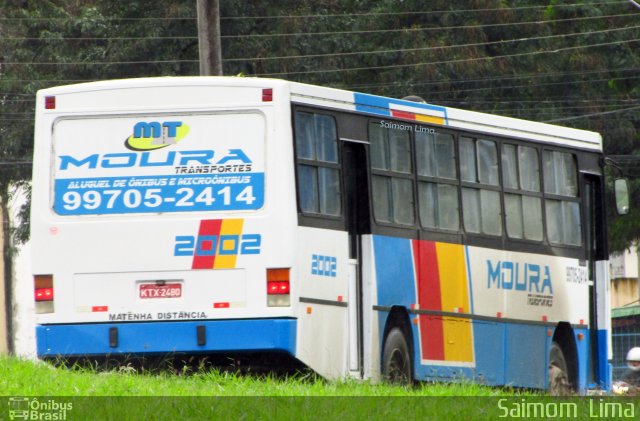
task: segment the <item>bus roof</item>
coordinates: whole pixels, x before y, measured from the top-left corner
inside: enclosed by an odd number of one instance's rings
[[[135,88],[186,87],[203,86],[270,88],[274,88],[290,92],[292,101],[299,103],[363,113],[383,118],[394,118],[422,123],[442,126],[501,136],[506,136],[595,151],[602,151],[602,139],[599,133],[532,121],[435,105],[379,96],[276,79],[241,77],[155,77],[145,78],[101,81],[55,87],[39,91],[39,96],[69,94],[73,93]]]
[[[418,123],[434,124],[483,133],[506,136],[583,149],[602,151],[602,138],[599,133],[532,121],[435,105],[341,90],[297,83],[292,83],[291,93],[293,101],[360,112],[382,117],[395,118],[414,121]]]

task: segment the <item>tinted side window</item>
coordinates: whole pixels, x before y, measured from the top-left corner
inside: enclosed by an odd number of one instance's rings
[[[502,147],[502,175],[505,192],[504,197],[507,235],[511,238],[538,241],[542,241],[543,237],[542,210],[542,201],[540,193],[540,179],[538,149],[526,146],[518,146],[504,143]]]
[[[421,225],[426,228],[459,231],[458,185],[451,183],[457,180],[456,170],[455,149],[453,136],[449,134],[421,132],[417,132],[415,136],[416,148],[416,164],[418,179],[418,206]]]
[[[370,155],[372,170],[372,197],[374,216],[376,221],[384,223],[404,225],[415,225],[414,187],[412,161],[411,138],[411,131],[385,127],[378,122],[371,122],[368,129],[370,145]]]
[[[332,216],[342,216],[342,200],[338,151],[338,140],[335,120],[332,116],[324,114],[297,111],[294,116],[295,122],[296,155],[298,183],[297,190],[300,210],[304,213]]]
[[[502,235],[502,216],[499,186],[497,145],[495,141],[465,137],[461,137],[459,144],[461,180],[465,183],[462,188],[463,221],[466,232],[498,236]]]
[[[547,229],[547,235],[551,243],[578,246],[582,244],[582,234],[580,204],[577,199],[578,193],[578,176],[575,156],[570,153],[555,151],[545,150],[543,154],[544,180],[545,206]]]

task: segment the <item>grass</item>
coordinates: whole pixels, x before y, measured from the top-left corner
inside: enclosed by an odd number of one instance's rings
[[[225,419],[260,420],[328,420],[397,419],[419,420],[440,419],[455,420],[498,419],[498,399],[517,399],[536,396],[531,393],[507,389],[491,388],[471,383],[439,384],[422,383],[412,387],[352,380],[327,381],[309,372],[300,372],[292,376],[241,374],[185,364],[163,369],[141,370],[130,362],[107,370],[77,365],[69,367],[57,366],[41,361],[28,361],[0,355],[0,414],[6,413],[7,404],[1,401],[3,396],[11,409],[12,397],[27,397],[30,405],[45,405],[36,419],[111,420],[133,419],[156,420]]]
[[[424,383],[413,387],[407,387],[382,383],[374,384],[368,381],[345,380],[339,381],[326,381],[306,371],[292,376],[281,377],[273,375],[247,375],[207,368],[194,369],[187,365],[171,370],[140,370],[129,363],[106,371],[84,366],[75,365],[70,368],[56,366],[40,361],[29,361],[0,355],[0,373],[5,373],[0,378],[0,395],[9,396],[213,396],[399,396],[407,397],[428,396],[511,396],[522,393],[506,389],[491,388],[471,383],[439,384]]]

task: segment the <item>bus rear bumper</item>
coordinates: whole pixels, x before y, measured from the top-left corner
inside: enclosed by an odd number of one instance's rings
[[[149,322],[41,325],[36,327],[37,353],[40,358],[98,355],[129,355],[175,353],[238,352],[250,351],[276,351],[285,352],[295,356],[296,336],[296,320],[284,318],[272,319],[210,320],[171,322]]]

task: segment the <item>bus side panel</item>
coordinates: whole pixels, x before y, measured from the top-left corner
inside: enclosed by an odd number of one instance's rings
[[[296,267],[297,290],[295,294],[299,302],[291,304],[296,305],[298,318],[297,335],[298,340],[296,357],[323,376],[329,378],[343,377],[347,374],[348,340],[348,306],[357,302],[356,297],[348,297],[348,241],[346,232],[317,228],[299,227],[296,243]]]
[[[476,370],[474,374],[474,380],[481,384],[496,385],[506,384],[505,379],[505,362],[503,357],[506,337],[505,324],[496,322],[474,320],[473,327],[475,341],[476,359]]]
[[[590,349],[591,337],[589,328],[574,328],[574,340],[577,348],[578,360],[578,379],[576,387],[579,393],[585,392],[589,387],[589,368],[591,363],[590,356]]]
[[[377,303],[377,283],[373,235],[363,235],[361,240],[362,246],[362,258],[361,262],[362,268],[362,284],[363,288],[362,297],[363,354],[364,378],[369,378],[375,382],[380,380],[381,337],[382,333],[380,330],[379,313],[373,308]]]
[[[378,314],[378,327],[380,332],[384,332],[389,312],[395,307],[404,308],[410,315],[412,332],[415,375],[417,379],[430,379],[460,377],[470,377],[475,366],[474,357],[472,324],[471,319],[461,315],[469,312],[470,305],[469,288],[466,272],[464,248],[460,245],[378,236],[374,236],[374,252],[376,272],[376,285],[378,293],[376,304],[380,310]],[[380,336],[380,347],[383,348],[385,338]]]
[[[505,379],[504,384],[509,385],[514,385],[520,387],[545,388],[546,384],[547,370],[546,365],[548,360],[547,355],[548,346],[547,327],[542,325],[538,325],[507,323],[505,326],[505,336],[507,339],[505,357]]]
[[[588,293],[586,268],[576,259],[561,257],[501,251],[475,247],[467,247],[468,264],[472,285],[474,315],[482,317],[493,317],[504,326],[504,383],[521,387],[545,388],[547,383],[547,370],[549,351],[553,338],[550,334],[561,321],[576,326],[585,326],[589,322]],[[577,357],[578,373],[586,372],[588,362],[580,348]],[[476,344],[481,343],[483,337],[478,334]],[[523,357],[524,349],[527,357]]]
[[[597,322],[598,347],[597,352],[598,360],[597,373],[600,386],[606,390],[610,390],[612,382],[612,368],[609,362],[613,357],[611,334],[611,313],[610,282],[609,265],[607,261],[596,261],[596,276],[595,285],[597,300]]]
[[[378,309],[377,328],[383,333],[390,313],[394,307],[402,307],[410,314],[416,378],[430,380],[465,377],[491,384],[508,384],[520,387],[545,388],[547,381],[548,352],[553,338],[547,334],[560,321],[582,326],[588,319],[583,268],[576,259],[517,253],[452,244],[378,236],[373,236],[373,252],[377,293],[373,304]],[[578,357],[579,372],[584,372],[586,361]],[[385,337],[380,336],[378,346],[383,349]]]

